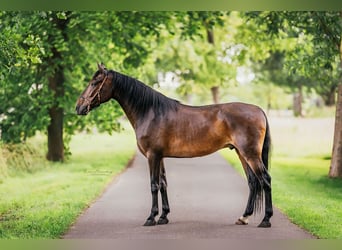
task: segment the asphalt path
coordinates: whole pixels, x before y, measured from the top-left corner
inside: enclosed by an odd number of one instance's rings
[[[274,215],[271,219],[272,228],[258,228],[257,225],[262,221],[263,213],[250,217],[248,225],[235,225],[236,219],[240,217],[244,211],[248,196],[248,186],[246,180],[241,176],[217,153],[204,157],[188,159],[165,159],[165,165],[168,183],[168,193],[171,212],[168,217],[170,221],[168,225],[160,225],[149,227],[142,226],[149,214],[151,206],[151,198],[147,160],[138,152],[130,166],[123,173],[116,177],[103,194],[86,210],[80,216],[63,237],[67,239],[196,239],[202,238],[207,239],[306,239],[314,237],[289,221],[287,217],[274,207]]]

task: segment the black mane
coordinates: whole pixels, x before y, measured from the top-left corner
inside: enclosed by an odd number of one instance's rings
[[[111,70],[110,73],[114,74],[113,81],[113,88],[114,96],[126,103],[130,105],[131,111],[135,113],[136,116],[142,117],[148,113],[152,109],[156,115],[162,115],[170,111],[176,111],[180,103],[176,100],[169,98],[146,85],[138,80],[133,78]]]

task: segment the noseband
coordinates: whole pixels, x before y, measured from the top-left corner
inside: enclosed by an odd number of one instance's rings
[[[90,106],[93,100],[97,97],[98,99],[99,106],[101,103],[101,97],[100,93],[104,84],[106,81],[108,77],[108,75],[107,71],[104,79],[101,83],[100,86],[93,97],[89,100],[89,98],[85,98],[84,96],[81,96],[81,99],[84,99],[87,105],[87,112],[91,111],[90,110]]]

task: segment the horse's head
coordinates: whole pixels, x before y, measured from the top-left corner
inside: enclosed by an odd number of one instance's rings
[[[103,64],[98,64],[98,69],[91,80],[86,88],[79,97],[77,101],[76,107],[76,111],[78,115],[86,115],[93,109],[97,107],[102,103],[106,102],[112,98],[112,85],[113,73],[109,75],[109,73]]]

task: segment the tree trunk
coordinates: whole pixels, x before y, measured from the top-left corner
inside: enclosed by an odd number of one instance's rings
[[[218,104],[219,102],[219,87],[217,86],[215,86],[211,88],[212,95],[214,104]]]
[[[64,159],[64,152],[63,131],[63,108],[53,107],[49,110],[49,114],[51,119],[50,125],[48,127],[48,148],[47,159],[50,161],[63,161]]]
[[[337,99],[336,109],[335,122],[334,137],[333,144],[332,157],[331,164],[329,172],[329,177],[334,178],[342,178],[342,77],[340,73],[340,75]],[[340,70],[342,70],[342,38],[340,38]],[[342,21],[342,10],[340,13],[340,21]]]
[[[211,89],[213,100],[214,103],[217,104],[219,103],[219,86],[212,86]],[[214,45],[214,34],[213,30],[209,28],[207,24],[205,24],[207,33],[207,39],[208,43]]]
[[[341,178],[342,178],[342,84],[340,84],[338,88],[338,95],[336,109],[335,124],[334,137],[332,154],[331,167],[330,165],[329,177],[336,178],[336,177]]]
[[[50,161],[64,161],[64,152],[63,129],[63,109],[60,104],[60,100],[64,95],[64,69],[62,65],[63,58],[61,54],[56,47],[52,47],[52,56],[50,59],[49,68],[55,69],[52,74],[48,79],[49,83],[49,88],[53,95],[53,102],[52,106],[49,110],[50,119],[50,123],[47,129],[48,131],[48,146],[47,159]],[[67,36],[65,32],[68,23],[68,19],[60,19],[56,16],[53,20],[56,26],[61,32],[63,35],[64,40],[67,40]]]
[[[50,123],[48,127],[48,148],[47,159],[50,161],[64,161],[64,153],[63,130],[63,109],[59,105],[58,101],[57,101],[60,97],[64,96],[64,85],[63,87],[64,79],[63,68],[58,68],[52,77],[49,78],[49,86],[50,90],[54,93],[55,104],[51,107],[49,111],[50,119]]]
[[[214,35],[213,30],[207,27],[206,26],[207,36],[207,40],[209,43],[214,45]]]
[[[331,89],[326,95],[324,98],[324,104],[327,106],[332,106],[336,105],[336,87],[332,88]]]
[[[299,86],[298,92],[293,94],[293,108],[294,116],[296,117],[301,116],[303,115],[302,110],[302,100],[303,102],[302,88],[303,87]]]

